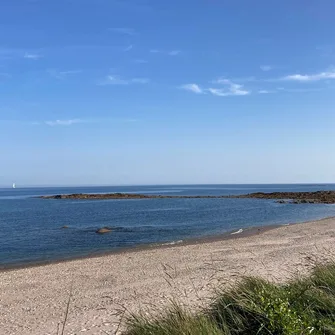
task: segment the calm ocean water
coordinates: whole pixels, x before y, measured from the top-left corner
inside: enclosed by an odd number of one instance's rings
[[[56,260],[150,243],[162,243],[183,240],[188,238],[201,237],[223,233],[254,226],[282,224],[318,219],[335,216],[335,205],[311,204],[296,205],[278,204],[271,200],[247,199],[155,199],[133,200],[45,200],[33,198],[34,196],[70,193],[98,193],[121,192],[153,194],[186,195],[222,195],[243,194],[253,192],[335,190],[335,184],[320,185],[225,185],[161,186],[46,188],[0,189],[0,266],[13,264],[52,260]],[[104,226],[114,227],[112,233],[101,235],[95,233],[96,229]],[[65,225],[69,226],[68,230],[60,228]]]

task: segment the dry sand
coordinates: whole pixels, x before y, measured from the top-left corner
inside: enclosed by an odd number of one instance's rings
[[[160,306],[167,303],[170,297],[194,306],[205,304],[213,289],[219,283],[227,284],[234,282],[239,275],[258,275],[277,281],[285,280],[297,272],[306,273],[311,266],[311,258],[321,260],[329,258],[334,254],[335,228],[335,217],[314,222],[286,226],[262,232],[253,236],[217,241],[206,242],[106,255],[101,257],[83,259],[47,265],[0,272],[0,335],[57,334],[57,327],[63,321],[70,290],[72,286],[72,294],[69,307],[69,314],[64,334],[115,334],[123,307],[131,311],[152,308],[152,304]]]

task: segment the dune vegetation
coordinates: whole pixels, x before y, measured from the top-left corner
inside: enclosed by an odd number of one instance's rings
[[[196,312],[174,303],[166,310],[158,314],[154,312],[150,315],[144,313],[131,316],[127,318],[125,335],[254,335],[274,335],[335,334],[335,263],[329,263],[325,265],[317,265],[309,276],[301,278],[296,277],[286,284],[276,284],[263,279],[250,277],[242,279],[231,289],[221,288],[217,289],[210,304],[206,308]]]

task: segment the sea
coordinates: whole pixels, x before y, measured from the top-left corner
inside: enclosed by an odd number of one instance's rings
[[[39,199],[38,196],[47,195],[81,193],[107,193],[118,192],[148,194],[181,195],[235,195],[256,192],[335,190],[335,184],[291,184],[287,185],[190,185],[83,187],[0,189],[0,268],[19,266],[74,258],[127,249],[144,245],[172,244],[191,239],[239,232],[255,226],[283,225],[320,219],[335,216],[335,205],[319,204],[280,204],[273,200],[251,199],[208,199],[204,198],[190,199],[90,200],[63,200]],[[112,232],[102,235],[96,233],[97,229],[106,226],[112,228]]]

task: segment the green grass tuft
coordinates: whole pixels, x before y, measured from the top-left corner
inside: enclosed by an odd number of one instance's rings
[[[303,279],[299,278],[283,285],[277,285],[259,278],[245,278],[231,290],[222,289],[218,290],[211,304],[202,312],[193,313],[174,304],[170,308],[164,315],[154,316],[133,316],[128,319],[126,335],[205,335],[209,334],[218,335],[303,335],[307,334],[324,335],[335,335],[335,264],[317,265],[311,275]]]
[[[142,315],[137,316],[133,316],[128,320],[127,324],[130,330],[126,333],[133,335],[151,334],[158,335],[224,335],[225,333],[209,318],[205,315],[193,315],[177,305],[173,304],[166,313],[166,316],[154,317],[148,318]]]

